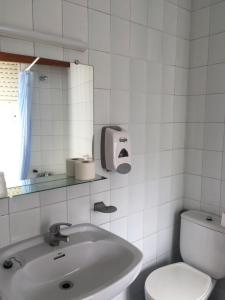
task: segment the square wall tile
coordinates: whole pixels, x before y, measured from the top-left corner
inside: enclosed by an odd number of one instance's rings
[[[209,38],[207,37],[203,38],[197,39],[196,40],[192,40],[190,43],[190,49],[191,47],[190,54],[190,66],[193,67],[203,66],[207,65],[208,61],[208,54]]]
[[[191,30],[191,38],[194,39],[202,37],[205,37],[209,35],[210,19],[210,10],[208,6],[207,8],[203,8],[199,10],[192,12],[192,17],[191,21],[192,25]]]
[[[174,95],[163,95],[162,98],[162,104],[161,119],[163,123],[171,123],[173,122],[174,104]]]
[[[104,191],[108,191],[110,188],[110,181],[109,179],[105,179],[105,180],[93,182],[90,183],[90,193],[92,194],[99,193]]]
[[[219,94],[215,95],[208,95],[206,96],[205,111],[206,116],[205,117],[205,121],[208,122],[223,123],[225,119],[225,99],[223,94]]]
[[[30,42],[14,39],[5,37],[1,37],[1,51],[6,52],[18,54],[34,56],[34,47],[32,42]]]
[[[160,178],[159,183],[159,204],[161,205],[170,201],[172,199],[170,198],[171,192],[172,182],[171,177],[163,177],[165,178]]]
[[[90,210],[91,208],[89,195],[85,197],[81,197],[73,200],[68,201],[68,222],[72,223],[74,225],[82,223],[90,223],[91,219],[90,218],[91,213]]]
[[[187,150],[186,151],[186,160],[185,171],[188,173],[199,175],[201,175],[202,171],[202,152],[201,150],[189,149]]]
[[[164,65],[163,68],[163,85],[162,90],[164,94],[164,99],[168,98],[167,95],[172,95],[174,94],[175,86],[175,68],[174,66],[170,66]],[[164,109],[163,106],[162,109]],[[164,105],[166,104],[165,102]]]
[[[186,121],[186,115],[187,97],[185,96],[175,96],[174,99],[174,103],[173,110],[174,108],[173,115],[173,119],[175,123],[177,122],[181,122],[185,123]]]
[[[97,12],[98,11],[89,10],[88,16],[89,26],[89,45],[91,49],[105,51],[109,51],[110,49],[110,16],[103,13]]]
[[[144,262],[146,262],[152,260],[156,258],[157,248],[157,236],[158,235],[154,234],[147,237],[143,240],[143,246]]]
[[[203,154],[203,168],[202,170],[203,176],[220,179],[221,178],[222,160],[222,152],[212,151],[204,151]]]
[[[225,77],[225,64],[217,64],[215,65],[210,65],[208,68],[207,90],[207,93],[210,94],[225,93],[225,87],[223,78]]]
[[[181,8],[185,8],[185,9],[190,11],[192,7],[192,0],[178,0],[178,6],[183,7]]]
[[[110,107],[110,120],[111,124],[127,124],[129,120],[129,93],[125,91],[116,91],[112,90],[111,92]]]
[[[205,118],[205,95],[200,95],[196,96],[191,96],[187,98],[187,122],[193,122],[191,123],[198,122],[204,122]]]
[[[36,56],[44,57],[46,58],[58,60],[62,60],[63,58],[63,49],[59,47],[56,47],[51,45],[39,43],[35,43],[34,50],[35,57]]]
[[[80,197],[89,195],[90,189],[89,191],[90,187],[89,183],[84,183],[84,184],[73,186],[67,187],[67,198],[68,200],[73,199]]]
[[[134,22],[139,23],[145,25],[147,24],[147,15],[148,1],[146,0],[131,0],[131,20]]]
[[[175,5],[167,1],[164,1],[164,28],[165,32],[170,33],[168,34],[176,35],[177,31],[178,12],[178,7]]]
[[[190,38],[191,22],[191,12],[186,9],[180,8],[178,10],[177,30],[177,35],[182,38],[184,39],[188,39]]]
[[[9,207],[10,213],[15,213],[15,212],[29,209],[37,207],[41,206],[40,205],[39,193],[33,193],[31,194],[23,195],[10,198],[9,199]]]
[[[221,188],[221,205],[224,210],[225,208],[225,181],[222,181]]]
[[[221,33],[219,34],[213,35],[210,37],[209,44],[209,64],[213,64],[225,62],[225,33]]]
[[[89,0],[88,3],[88,7],[94,9],[107,13],[110,13],[110,0]]]
[[[0,219],[0,247],[2,247],[6,246],[10,243],[10,239],[9,224],[9,216],[5,215],[7,216],[1,216]]]
[[[60,0],[34,0],[33,3],[33,14],[34,30],[45,33],[50,34],[61,36],[62,34],[62,4]]]
[[[111,58],[111,85],[112,89],[121,90],[129,90],[130,84],[130,60],[129,58],[117,55],[112,55]]]
[[[176,63],[176,37],[165,33],[163,35],[163,61],[165,64],[174,66]]]
[[[172,244],[173,238],[173,229],[172,231],[171,227],[160,232],[157,237],[157,257],[158,257],[169,252],[170,253],[172,252],[173,246],[173,242]]]
[[[186,146],[189,148],[203,149],[204,132],[204,128],[203,124],[199,123],[191,123],[186,125]]]
[[[220,180],[218,180],[210,178],[203,178],[202,183],[202,201],[207,204],[214,205],[218,205],[219,207],[220,201],[220,187],[221,183]]]
[[[189,78],[189,91],[190,95],[202,95],[206,94],[207,78],[207,67],[199,67],[201,68],[196,68],[190,69]]]
[[[63,36],[65,37],[77,39],[87,42],[88,40],[88,19],[87,8],[85,7],[79,6],[69,2],[64,1],[63,4]]]
[[[161,121],[161,117],[162,103],[162,96],[160,95],[148,95],[146,101],[146,119],[150,126],[153,123],[160,123]]]
[[[5,1],[1,1],[1,9],[0,14],[1,24],[3,24],[6,26],[18,27],[18,28],[31,30],[33,29],[32,16],[32,0],[20,0],[16,1],[12,0],[9,0]]]
[[[142,93],[134,92],[130,95],[130,121],[133,123],[145,123],[146,119],[146,94]]]
[[[160,182],[157,178],[156,180],[150,180],[146,182],[145,187],[145,204],[144,208],[149,209],[153,207],[156,207],[159,202],[159,192]]]
[[[91,195],[91,223],[98,225],[102,224],[107,223],[110,221],[110,214],[106,214],[99,212],[94,211],[94,204],[98,202],[104,202],[105,205],[110,205],[110,192],[108,191],[100,193]]]
[[[148,31],[148,41],[147,58],[151,61],[162,62],[162,50],[163,36],[161,31],[156,30],[149,28]]]
[[[59,202],[65,201],[67,199],[67,195],[66,188],[58,188],[60,189],[55,189],[47,191],[43,191],[39,193],[40,200],[41,206],[48,205]]]
[[[160,30],[163,30],[164,10],[164,1],[162,0],[149,0],[148,17],[148,25],[152,28]]]
[[[175,95],[187,95],[188,93],[188,81],[189,71],[188,69],[180,68],[176,67],[175,72]]]
[[[0,216],[5,215],[7,215],[9,212],[9,199],[11,198],[1,198],[0,201]]]
[[[225,3],[223,2],[217,4],[213,6],[212,5],[211,12],[211,33],[213,33],[213,34],[225,31],[225,22],[224,18],[225,10]]]
[[[130,78],[130,84],[132,92],[137,92],[146,93],[147,83],[147,65],[146,61],[139,59],[133,59],[131,60],[130,69],[130,73],[131,71]]]
[[[122,0],[124,1],[118,0],[111,0],[111,14],[125,19],[130,19],[130,0]]]
[[[163,124],[161,125],[160,136],[160,148],[162,151],[165,150],[171,150],[173,147],[173,124]]]
[[[190,44],[188,40],[185,40],[181,38],[177,38],[176,55],[176,65],[180,67],[189,68],[189,52]]]
[[[130,52],[132,56],[132,57],[141,58],[146,58],[147,54],[147,28],[141,25],[135,23],[131,23],[131,33],[130,48]]]
[[[129,192],[128,187],[124,187],[119,189],[111,190],[111,205],[117,207],[117,211],[110,216],[111,220],[119,219],[119,218],[127,216],[128,212],[128,202]]]
[[[206,123],[204,130],[204,149],[208,150],[221,151],[223,150],[223,143],[224,129],[224,125],[222,124],[210,123]]]
[[[153,62],[149,62],[148,65],[147,71],[148,85],[148,92],[151,94],[162,94],[162,87],[163,73],[162,75],[163,70],[162,65],[158,63]]]
[[[197,10],[201,8],[206,7],[210,5],[210,2],[213,2],[210,0],[194,0],[196,1],[192,1],[192,10]]]
[[[133,242],[139,240],[143,237],[143,212],[139,212],[128,216],[127,221],[127,233],[128,241]]]
[[[158,224],[158,208],[153,208],[144,211],[143,222],[143,231],[144,237],[148,236],[156,232],[157,232]]]
[[[40,234],[40,208],[35,208],[37,209],[33,209],[22,212],[19,212],[15,214],[11,214],[10,217],[10,225],[11,241],[13,242],[17,242]]]
[[[128,174],[111,173],[110,176],[110,185],[111,189],[115,189],[128,186]]]
[[[120,18],[111,16],[111,49],[112,53],[115,53],[125,55],[129,55],[130,51],[130,24],[128,21],[120,19]]]
[[[94,87],[97,88],[110,89],[111,77],[110,64],[111,58],[109,54],[107,53],[102,52],[98,51],[92,51],[91,49],[89,56],[89,64],[93,65],[94,67],[95,72],[94,81]]]
[[[191,199],[200,201],[201,199],[201,186],[202,180],[201,176],[191,175],[185,175],[185,183],[184,194],[186,198],[190,198]]]
[[[110,92],[109,90],[99,89],[95,89],[94,92],[94,124],[108,124],[110,119]]]
[[[143,183],[139,183],[141,184],[137,184],[130,186],[129,187],[129,204],[128,209],[129,213],[135,213],[144,209],[145,199],[145,184]]]
[[[121,219],[110,222],[110,231],[115,234],[121,237],[122,238],[127,239],[127,218],[121,218]]]
[[[42,233],[44,233],[48,232],[50,226],[55,223],[66,222],[67,222],[67,202],[63,202],[55,204],[41,207],[41,229]]]
[[[144,154],[145,152],[146,139],[145,141],[146,133],[146,129],[145,124],[133,124],[135,125],[130,125],[129,128],[131,140],[131,142],[133,146],[132,153],[135,154]]]

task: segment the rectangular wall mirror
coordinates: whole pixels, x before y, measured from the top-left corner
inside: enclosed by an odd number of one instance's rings
[[[0,138],[1,142],[0,153],[0,171],[4,172],[8,188],[14,188],[14,194],[26,186],[29,191],[38,187],[29,185],[44,183],[46,187],[54,185],[55,180],[67,181],[66,172],[66,159],[70,157],[87,157],[92,158],[93,132],[93,67],[76,63],[72,63],[32,57],[5,53],[0,53]]]

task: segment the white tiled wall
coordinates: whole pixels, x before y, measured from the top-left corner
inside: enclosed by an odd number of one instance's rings
[[[191,18],[191,0],[68,0],[44,0],[0,0],[0,23],[70,37],[79,38],[89,43],[89,49],[83,53],[42,44],[25,42],[6,38],[0,38],[1,51],[16,52],[72,61],[76,58],[82,62],[94,65],[94,109],[95,155],[98,172],[105,174],[108,180],[102,182],[35,194],[18,199],[10,199],[9,212],[7,206],[7,199],[0,202],[0,222],[7,225],[0,227],[0,240],[2,245],[46,231],[50,223],[69,220],[75,224],[81,222],[93,222],[129,240],[143,250],[145,263],[144,268],[149,268],[170,261],[173,253],[173,241],[176,236],[175,224],[177,223],[176,216],[183,206],[183,184],[186,108],[188,90],[189,44],[189,37]],[[129,175],[107,174],[100,168],[100,137],[101,127],[107,124],[117,124],[129,130],[132,141],[132,171]],[[93,202],[103,200],[117,206],[118,212],[110,216],[103,216],[92,211]],[[143,276],[135,290],[134,295],[144,290]],[[193,134],[189,138],[193,144],[196,140]],[[122,295],[117,299],[129,299],[129,296]],[[198,89],[193,81],[193,90]],[[199,35],[205,34],[200,30]]]
[[[225,20],[225,1],[193,0],[193,5],[190,49],[190,61],[189,94],[187,108],[186,155],[185,178],[185,197],[184,204],[185,208],[192,208],[220,214],[225,208],[224,179],[225,181],[224,172],[225,168],[224,149],[225,95],[224,81],[225,75]],[[224,299],[225,295],[225,282],[220,282],[211,299]]]

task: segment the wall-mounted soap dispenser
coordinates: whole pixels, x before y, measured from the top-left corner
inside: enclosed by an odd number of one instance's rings
[[[109,171],[117,171],[118,173],[125,174],[129,173],[131,169],[131,149],[129,136],[127,132],[118,126],[107,126],[102,128],[101,141],[101,162],[103,168]]]

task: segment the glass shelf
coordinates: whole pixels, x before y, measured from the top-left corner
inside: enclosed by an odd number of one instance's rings
[[[64,174],[60,174],[62,175],[57,175],[32,179],[20,181],[16,186],[10,187],[7,189],[9,197],[13,197],[21,195],[50,190],[64,187],[76,185],[103,180],[107,178],[96,174],[96,177],[92,180],[83,181],[75,179],[72,177],[68,177]]]

